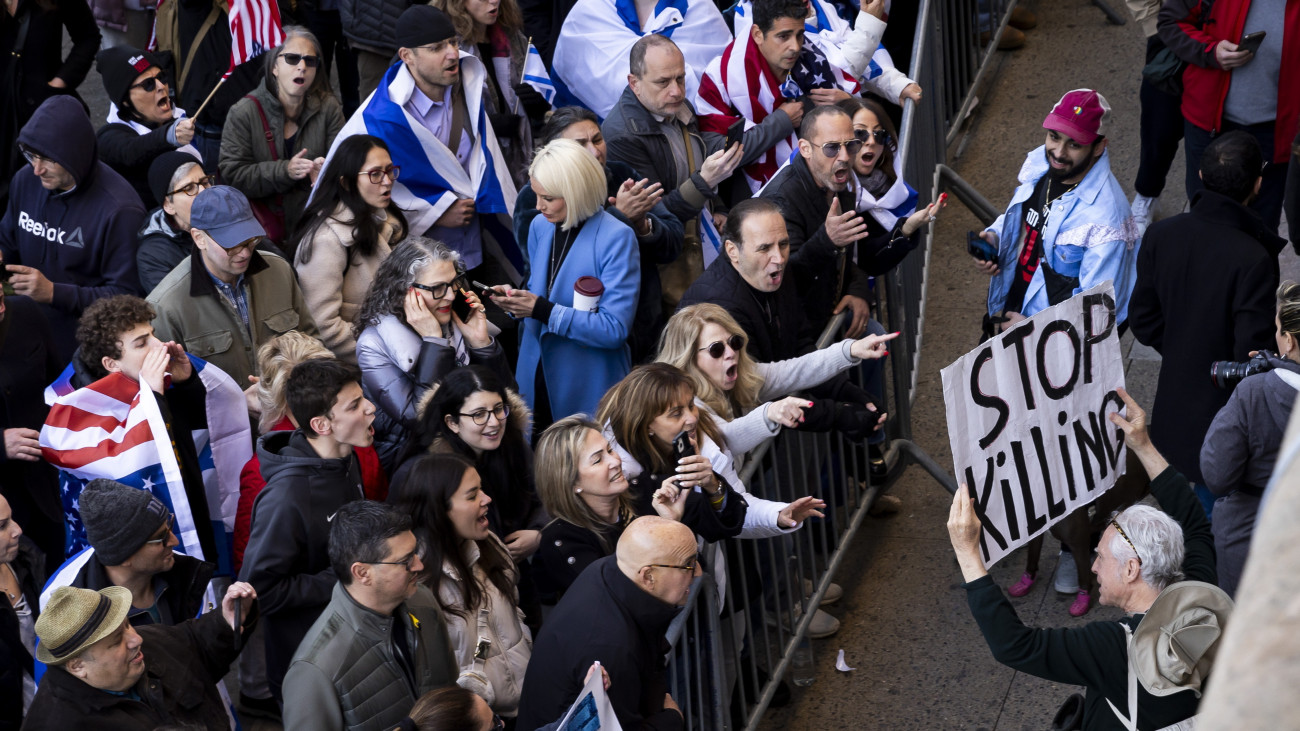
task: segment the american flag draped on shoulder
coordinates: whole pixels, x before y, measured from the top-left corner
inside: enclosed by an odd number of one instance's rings
[[[708,65],[700,83],[696,109],[701,130],[725,135],[730,125],[743,117],[747,129],[762,123],[777,107],[789,100],[780,87],[767,62],[748,33],[727,45],[723,52]],[[797,145],[794,135],[782,140],[756,160],[743,168],[746,181],[754,193],[773,176],[780,165]]]
[[[63,506],[67,523],[67,555],[73,555],[87,545],[78,503],[81,490],[91,479],[106,478],[153,492],[175,515],[181,552],[218,564],[218,573],[231,573],[230,547],[239,492],[239,471],[252,455],[252,438],[243,393],[231,378],[215,366],[191,355],[195,375],[206,388],[207,429],[192,432],[202,475],[219,556],[205,556],[164,419],[152,390],[127,376],[115,372],[81,389],[72,387],[72,365],[45,391],[51,410],[39,437],[44,459],[58,469]]]
[[[229,0],[228,20],[232,42],[230,67],[223,78],[229,77],[237,66],[283,43],[285,38],[277,2],[270,0]]]

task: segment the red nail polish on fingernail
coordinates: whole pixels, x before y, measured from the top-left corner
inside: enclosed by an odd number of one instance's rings
[[[886,356],[890,355],[889,354],[889,351],[885,350],[883,355]]]

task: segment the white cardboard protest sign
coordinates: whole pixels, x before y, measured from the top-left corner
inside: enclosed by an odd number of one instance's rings
[[[1124,408],[1116,390],[1125,383],[1116,323],[1113,285],[1108,281],[1034,315],[955,361],[941,372],[949,433],[957,481],[968,485],[983,527],[979,546],[989,567],[1113,485],[1125,462],[1123,432],[1109,421],[1108,414]]]
[[[593,672],[575,701],[562,719],[558,727],[559,731],[622,731],[621,726],[616,717],[604,688],[603,675],[596,662],[597,670]]]

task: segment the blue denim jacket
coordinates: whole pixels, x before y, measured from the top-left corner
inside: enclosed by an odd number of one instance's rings
[[[1080,279],[1076,294],[1108,279],[1114,282],[1118,322],[1126,321],[1130,296],[1135,282],[1139,236],[1126,196],[1111,171],[1108,152],[1104,152],[1077,187],[1063,195],[1053,203],[1043,235],[1044,259],[1059,274]],[[990,281],[987,306],[990,315],[1001,314],[1015,273],[1023,226],[1023,205],[1032,196],[1036,183],[1049,169],[1041,146],[1028,154],[1018,176],[1019,184],[1006,211],[987,230],[999,235],[999,272]],[[1031,316],[1049,306],[1042,267],[1035,273],[1026,291],[1021,314]]]

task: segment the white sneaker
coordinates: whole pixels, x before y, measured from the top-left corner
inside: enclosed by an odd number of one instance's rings
[[[1058,554],[1058,564],[1054,579],[1054,588],[1058,593],[1067,594],[1075,594],[1079,592],[1078,577],[1078,570],[1072,554],[1063,551]]]
[[[825,605],[834,603],[840,600],[843,595],[843,590],[841,586],[833,582],[829,585],[819,605]],[[814,586],[812,581],[808,579],[803,579],[804,599],[811,597],[814,591]]]
[[[840,627],[839,620],[818,608],[814,614],[808,630],[808,637],[812,639],[820,639],[832,636],[837,633]],[[795,606],[792,612],[781,612],[780,621],[786,626],[787,630],[793,632],[795,627],[799,623],[803,610],[801,606]],[[768,613],[766,619],[768,624],[775,626],[778,621],[776,614]]]
[[[1149,225],[1154,219],[1157,209],[1158,198],[1147,197],[1140,194],[1136,194],[1131,204],[1131,212],[1139,231],[1139,235],[1143,235]]]

